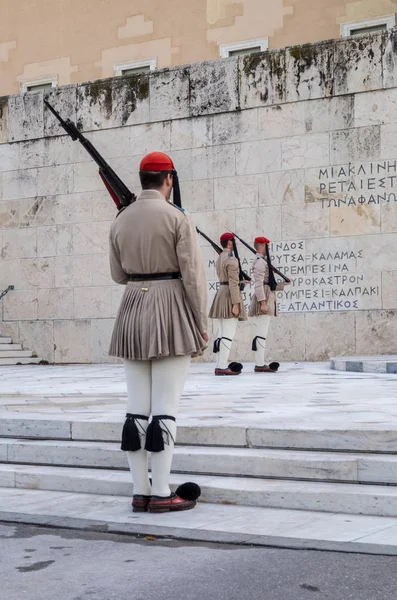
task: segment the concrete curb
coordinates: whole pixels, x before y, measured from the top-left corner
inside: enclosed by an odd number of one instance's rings
[[[201,542],[225,544],[268,547],[272,548],[334,552],[374,555],[397,556],[397,546],[382,544],[369,544],[357,542],[339,542],[331,541],[281,537],[216,531],[197,529],[190,529],[159,526],[118,523],[76,518],[26,514],[7,512],[0,512],[0,523],[22,524],[61,529],[72,529],[98,533],[126,535],[136,537],[143,537],[152,536],[158,538],[169,538],[193,542]]]

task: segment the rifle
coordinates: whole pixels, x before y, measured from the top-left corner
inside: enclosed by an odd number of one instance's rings
[[[136,197],[126,186],[92,144],[78,129],[74,123],[69,119],[63,120],[59,114],[50,104],[47,100],[43,101],[57,119],[62,127],[73,141],[79,141],[91,157],[99,167],[99,174],[116,205],[119,210],[135,201]]]
[[[44,102],[57,119],[63,128],[73,141],[78,140],[83,146],[99,167],[99,173],[108,191],[119,210],[129,205],[135,201],[136,197],[126,186],[92,144],[77,128],[75,124],[68,119],[64,121],[59,114],[50,104],[46,99]],[[174,176],[174,204],[176,199],[176,205],[181,208],[180,197],[179,184],[177,176],[175,171]],[[222,249],[200,230],[196,228],[199,234],[203,236],[211,245],[218,254],[222,253]]]
[[[233,232],[231,232],[243,245],[253,253],[255,254],[257,253],[255,249],[246,242],[243,239]],[[288,278],[280,271],[275,267],[271,264],[272,271],[281,277],[286,283],[290,283],[292,281]]]
[[[234,242],[234,252],[239,264],[239,278],[240,282],[247,281],[251,281],[251,278],[243,271],[238,253],[236,244]],[[207,240],[215,251],[219,256],[224,250],[214,242],[196,226],[196,231],[205,239]],[[240,283],[240,289],[243,290],[245,286],[243,283]]]

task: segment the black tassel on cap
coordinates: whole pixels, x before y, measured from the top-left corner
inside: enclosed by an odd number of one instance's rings
[[[184,500],[188,500],[195,501],[200,497],[201,491],[200,487],[196,484],[191,482],[187,482],[179,486],[176,490],[175,494]]]
[[[231,362],[228,367],[231,371],[239,373],[243,370],[243,366],[241,363],[237,362]]]
[[[141,449],[141,444],[140,435],[136,421],[138,419],[147,421],[148,417],[146,416],[127,413],[122,433],[121,450],[124,451],[136,451]],[[141,433],[143,434],[146,432],[142,429]]]
[[[165,420],[171,420],[175,422],[175,418],[171,416],[163,415],[158,416],[153,416],[151,422],[148,426],[146,434],[146,438],[145,449],[150,452],[160,452],[164,450],[164,436],[166,436],[166,443],[169,445],[171,441],[174,442],[174,440],[171,433],[167,427],[163,422]],[[162,429],[161,424],[163,425],[165,429]]]
[[[177,207],[182,208],[181,195],[179,181],[178,175],[176,170],[175,169],[172,173],[173,177],[173,202]]]

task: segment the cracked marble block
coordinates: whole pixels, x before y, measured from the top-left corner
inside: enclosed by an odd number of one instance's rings
[[[99,221],[97,222],[91,222],[81,223],[73,225],[73,255],[82,255],[102,253],[108,250],[110,223],[106,221]]]
[[[118,362],[117,359],[109,357],[108,353],[110,344],[111,337],[114,325],[114,319],[92,319],[91,324],[91,338],[92,362],[96,364],[105,363]]]
[[[382,308],[387,309],[393,309],[397,308],[397,271],[382,271]]]
[[[355,316],[353,311],[347,312],[338,312],[328,314],[323,312],[305,313],[306,337],[306,360],[313,361],[327,361],[331,356],[348,355],[355,355]],[[318,332],[322,330],[327,331],[327,335],[319,335]]]
[[[254,239],[257,235],[264,235],[271,240],[281,240],[281,206],[267,206],[265,207],[242,209],[236,209],[236,222],[238,225],[238,234],[252,246]],[[250,259],[255,255],[248,253],[247,255]]]
[[[357,96],[351,95],[311,100],[303,103],[304,109],[304,115],[305,129],[307,133],[317,133],[350,128],[355,124],[355,106],[358,100],[361,96],[361,94]]]
[[[12,142],[40,138],[44,136],[44,127],[43,92],[35,92],[22,95],[14,95],[9,97],[8,102],[8,141]]]
[[[281,168],[281,144],[280,140],[262,140],[264,141],[247,142],[238,144],[236,148],[236,167],[238,175],[259,174],[274,171],[279,171]]]
[[[274,205],[302,203],[305,195],[304,171],[301,170],[291,171],[282,171],[260,175],[259,180],[259,205]]]
[[[185,118],[189,116],[190,112],[189,101],[189,89],[190,85],[189,68],[185,67],[180,67],[151,73],[149,78],[150,100],[150,121],[164,121],[164,120]]]
[[[184,149],[199,148],[209,146],[212,144],[213,134],[213,117],[197,117],[199,118],[179,119],[171,121],[171,151]]]
[[[335,41],[334,66],[334,94],[338,95],[368,91],[382,88],[382,54],[383,34],[368,34]]]
[[[149,97],[149,75],[145,74],[138,74],[140,75],[126,76],[118,78],[114,78],[112,82],[112,101],[113,123],[113,127],[121,127],[144,123],[149,121],[150,108]]]
[[[76,85],[65,85],[51,89],[44,93],[44,99],[48,101],[55,110],[59,113],[63,120],[69,119],[76,124],[77,116],[76,110],[77,100],[77,89]],[[65,131],[61,126],[56,118],[51,112],[45,104],[43,116],[44,120],[44,136],[55,136],[66,135]]]
[[[21,321],[19,324],[19,329],[18,336],[14,338],[22,344],[23,348],[31,349],[41,358],[51,363],[54,359],[53,326],[53,321],[41,320],[37,321]]]
[[[67,288],[57,288],[53,289],[40,289],[38,292],[38,319],[68,319],[73,318],[74,309],[73,305],[74,293],[73,289]]]
[[[383,88],[392,88],[397,86],[397,31],[393,29],[386,32],[383,39],[384,43],[383,48],[382,62],[383,72]]]
[[[216,145],[254,141],[260,139],[260,133],[258,130],[258,110],[255,109],[225,113],[217,115],[213,118],[213,144]]]
[[[214,209],[214,183],[212,179],[181,182],[181,193],[184,206],[188,212],[195,212],[210,211]]]
[[[71,193],[73,190],[73,180],[74,170],[72,164],[44,167],[38,169],[38,178],[37,187],[39,196],[65,194]]]
[[[139,161],[137,164],[138,168],[140,160],[146,153],[157,151],[168,153],[170,151],[171,143],[171,125],[169,121],[139,125],[130,128],[130,156],[139,156]]]
[[[305,314],[282,314],[277,318],[273,319],[269,331],[268,339],[269,347],[267,351],[267,356],[271,357],[271,360],[277,360],[280,356],[285,361],[292,360],[294,361],[305,360]]]
[[[0,172],[4,172],[17,170],[19,168],[20,156],[20,144],[0,144]]]
[[[112,316],[111,301],[111,294],[109,288],[101,286],[99,287],[87,287],[75,288],[74,293],[74,317],[78,319],[85,318],[109,318]]]
[[[55,281],[54,258],[42,258],[38,257],[33,259],[24,259],[20,261],[20,267],[21,279],[23,283],[23,287],[26,289],[31,288],[53,288]]]
[[[320,203],[302,204],[283,205],[281,208],[282,212],[282,239],[287,240],[304,239],[316,237],[328,237],[329,233],[329,209],[325,208],[323,209]]]
[[[209,62],[205,62],[194,64],[190,67],[190,114],[194,116],[207,115],[211,114],[236,110],[239,106],[238,89],[238,58],[230,58]]]
[[[254,207],[258,205],[258,175],[246,175],[244,176],[219,178],[214,181],[215,210],[223,210],[250,207]]]
[[[36,320],[38,317],[38,307],[37,290],[22,289],[24,290],[14,290],[11,294],[7,294],[3,299],[3,311],[4,319],[8,321]]]
[[[301,100],[307,100],[331,96],[333,92],[334,66],[334,42],[321,42],[316,44],[307,44],[300,46],[290,47],[286,49],[286,102],[295,102]]]
[[[55,216],[56,200],[55,196],[46,196],[42,197],[38,196],[38,197],[23,199],[19,201],[19,209],[20,227],[34,227],[47,225],[51,225],[55,223]]]
[[[330,158],[332,164],[336,165],[350,162],[377,159],[380,155],[381,146],[380,125],[364,127],[354,129],[342,130],[331,133],[331,154]],[[323,165],[327,164],[325,161]]]
[[[27,169],[25,170],[11,171],[3,173],[2,179],[3,181],[3,200],[18,200],[24,198],[34,197],[38,195],[37,188],[38,190],[38,169]]]
[[[316,134],[309,134],[302,136],[293,136],[288,138],[284,138],[281,142],[282,160],[281,170],[312,168],[311,167],[329,165],[329,133],[318,133]]]
[[[384,354],[386,347],[389,354],[397,354],[397,314],[395,310],[369,310],[365,311],[356,311],[356,355],[369,355]]]
[[[4,96],[5,97],[0,97],[0,144],[8,143],[8,97]]]
[[[240,57],[239,63],[240,99],[240,105],[242,109],[284,103],[286,99],[286,63],[285,50],[277,50],[264,53],[256,53]]]
[[[90,320],[67,320],[63,321],[54,321],[54,337],[55,363],[66,363],[70,362],[77,363],[85,363],[91,361],[91,324]]]

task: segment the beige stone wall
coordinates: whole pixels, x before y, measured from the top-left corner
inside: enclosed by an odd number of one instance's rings
[[[68,85],[50,93],[50,99],[64,115],[76,121],[129,186],[138,190],[138,165],[142,154],[159,149],[171,153],[180,174],[184,203],[197,225],[215,239],[226,229],[234,229],[249,241],[257,234],[267,235],[273,242],[274,263],[292,278],[293,284],[279,299],[280,317],[274,321],[268,342],[271,358],[321,360],[332,354],[397,352],[397,151],[395,145],[397,125],[396,33],[335,41],[161,71],[148,76],[108,80],[94,84]],[[0,303],[0,331],[11,335],[51,362],[98,362],[107,360],[107,347],[122,288],[113,284],[108,273],[108,230],[116,212],[92,162],[80,146],[64,136],[43,104],[43,93],[11,96],[0,102],[0,290],[13,283],[16,289]],[[250,359],[251,322],[238,327],[239,358]],[[216,290],[213,249],[202,245],[211,299]],[[248,269],[251,254],[240,251]],[[246,303],[250,300],[250,289],[246,289]]]
[[[260,38],[268,37],[270,49],[339,37],[339,27],[341,23],[367,19],[397,12],[397,0],[293,0],[165,0],[100,0],[39,0],[33,3],[17,3],[13,0],[2,0],[0,26],[0,96],[19,92],[19,83],[36,78],[56,76],[60,85],[87,81],[114,76],[114,64],[156,57],[159,68],[219,58],[219,45]]]

